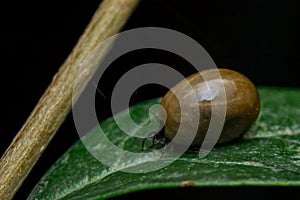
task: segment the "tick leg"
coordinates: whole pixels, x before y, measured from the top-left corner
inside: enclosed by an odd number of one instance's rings
[[[166,143],[166,141],[162,134],[161,130],[160,132],[153,133],[155,132],[150,133],[147,137],[143,138],[141,147],[143,152],[145,149],[144,150],[145,143],[148,139],[152,137],[152,143],[149,148],[151,148],[159,144],[163,144],[165,145]],[[163,140],[163,143],[162,142]]]
[[[143,138],[141,148],[143,152],[145,149],[144,150],[145,142],[152,137],[153,133],[152,131],[147,137]],[[156,134],[153,136],[152,143],[153,144],[149,147],[151,148],[154,146],[154,142]]]

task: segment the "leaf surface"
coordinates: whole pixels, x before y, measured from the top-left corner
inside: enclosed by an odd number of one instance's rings
[[[284,186],[300,185],[300,89],[261,87],[259,91],[261,100],[261,111],[258,119],[242,139],[234,143],[214,148],[206,157],[200,159],[197,153],[185,153],[173,163],[159,170],[147,173],[129,173],[121,171],[129,166],[123,163],[119,163],[118,154],[114,158],[116,163],[114,168],[103,165],[88,152],[81,141],[76,142],[49,170],[39,182],[30,194],[29,199],[102,199],[145,189],[190,186],[239,186],[243,185]],[[122,132],[110,117],[101,124],[102,129],[107,133],[107,137],[116,145],[129,151],[136,152],[141,152],[141,139],[130,137]],[[159,103],[159,99],[153,99],[131,107],[131,117],[138,123],[143,123],[148,120],[147,108],[155,103]],[[93,143],[97,133],[94,128],[84,139]],[[121,113],[115,116],[124,120],[129,117]],[[130,166],[137,165],[141,163],[130,163]]]

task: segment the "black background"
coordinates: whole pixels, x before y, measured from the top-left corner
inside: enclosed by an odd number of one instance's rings
[[[218,66],[234,69],[246,75],[257,85],[292,87],[300,87],[300,82],[298,78],[299,58],[300,53],[298,39],[299,16],[296,1],[267,1],[255,0],[233,1],[199,1],[143,0],[124,28],[124,30],[138,27],[155,26],[174,29],[188,35],[197,41],[207,50]],[[20,2],[12,1],[0,4],[1,36],[1,74],[0,83],[1,95],[0,114],[1,118],[0,127],[0,154],[3,154],[5,150],[26,119],[45,90],[60,66],[71,51],[98,6],[99,1],[86,1],[82,0],[69,2],[41,1],[37,3],[25,1]],[[118,78],[130,68],[139,64],[151,62],[159,62],[174,67],[186,75],[191,75],[192,71],[184,61],[177,57],[161,51],[140,51],[123,56],[111,66],[102,82],[101,91],[105,94],[106,99],[98,97],[99,105],[109,105],[109,99],[111,90]],[[70,114],[16,195],[16,199],[24,199],[53,162],[78,139],[71,115]],[[218,192],[230,195],[263,195],[269,197],[285,192],[291,193],[291,189],[287,190],[252,188],[248,189],[220,188],[211,189],[197,188],[199,189],[183,190],[183,195],[194,194],[201,195]],[[133,103],[146,99],[164,95],[165,90],[160,88],[154,92],[149,92],[151,87],[142,87],[137,94]],[[109,108],[101,110],[100,120],[110,116]],[[155,197],[163,192],[165,198],[167,194],[160,189],[155,192],[146,192],[145,194]],[[173,191],[167,191],[169,195]]]

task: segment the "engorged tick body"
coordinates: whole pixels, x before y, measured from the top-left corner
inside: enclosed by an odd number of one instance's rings
[[[181,81],[168,92],[163,98],[160,104],[164,107],[167,115],[163,130],[155,136],[156,139],[162,137],[169,141],[175,137],[181,122],[180,120],[181,116],[190,116],[189,120],[185,120],[184,126],[188,127],[193,125],[198,120],[199,122],[197,133],[190,147],[191,148],[200,148],[206,135],[210,122],[212,105],[217,106],[226,106],[226,113],[225,122],[220,136],[216,144],[222,144],[230,142],[242,136],[250,127],[257,118],[260,110],[260,99],[255,85],[245,76],[233,70],[225,69],[210,69],[189,76],[185,81]],[[188,81],[190,83],[197,97],[198,103],[196,105],[200,112],[200,119],[194,119],[192,113],[181,113],[179,102],[174,94],[186,89]],[[220,94],[219,86],[224,86],[226,98],[221,101],[211,101]],[[217,72],[218,71],[222,78],[217,78],[213,74]],[[190,103],[190,106],[195,106],[194,103]],[[161,113],[158,118],[162,118]],[[206,77],[204,82],[203,77]],[[186,102],[189,106],[189,102]]]

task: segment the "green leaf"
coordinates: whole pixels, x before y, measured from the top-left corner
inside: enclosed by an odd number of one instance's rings
[[[94,158],[86,149],[80,141],[76,142],[49,170],[35,187],[28,199],[101,199],[146,189],[173,187],[180,187],[191,184],[197,186],[225,186],[258,185],[267,186],[271,185],[280,186],[300,185],[300,90],[288,88],[271,88],[261,87],[259,91],[261,99],[261,112],[257,121],[240,141],[227,145],[214,148],[206,157],[200,159],[197,153],[186,153],[170,165],[157,171],[146,173],[128,173],[120,171],[128,166],[121,163],[114,168],[107,167]],[[100,125],[108,133],[107,137],[115,144],[129,151],[141,152],[141,139],[129,137],[118,128],[113,119],[109,118]],[[151,105],[159,102],[159,99],[153,99],[131,107],[132,118],[141,123],[149,117],[145,109]],[[96,133],[94,129],[84,139],[92,142]],[[116,116],[123,119],[129,117],[121,113]]]

